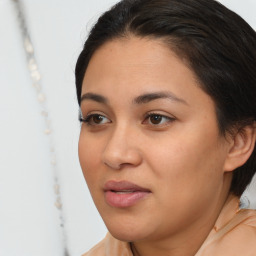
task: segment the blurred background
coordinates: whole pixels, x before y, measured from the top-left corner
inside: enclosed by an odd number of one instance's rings
[[[80,255],[91,247],[105,236],[106,229],[93,204],[86,186],[79,164],[77,148],[80,126],[78,119],[78,106],[76,100],[74,74],[75,64],[89,30],[101,13],[118,1],[110,0],[51,0],[21,0],[25,22],[24,24],[19,16],[17,0],[0,0],[0,179],[0,256],[70,256]],[[222,3],[242,16],[252,27],[256,29],[256,2],[252,0],[221,0]],[[256,185],[255,181],[246,192],[243,198],[245,205],[250,201],[250,207],[256,209]],[[26,52],[23,45],[24,38],[29,34],[31,41],[26,40]]]

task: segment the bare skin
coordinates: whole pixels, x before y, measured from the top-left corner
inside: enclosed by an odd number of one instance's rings
[[[160,41],[133,37],[125,39],[118,39],[104,44],[93,56],[90,62],[83,81],[81,111],[84,122],[82,126],[79,144],[79,156],[83,173],[96,206],[111,234],[118,239],[133,242],[135,254],[142,256],[193,256],[206,238],[213,226],[228,196],[234,165],[229,156],[235,142],[220,135],[217,123],[214,102],[199,86],[194,74],[177,56]],[[127,202],[120,200],[132,191],[121,191],[113,196],[121,205],[111,205],[106,196],[105,186],[108,181],[126,181],[147,189],[147,194],[130,205],[129,196]]]

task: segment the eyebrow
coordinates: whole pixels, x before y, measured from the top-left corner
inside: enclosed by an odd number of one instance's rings
[[[156,92],[152,93],[147,93],[137,97],[133,100],[134,103],[139,104],[143,104],[148,103],[155,100],[160,99],[168,99],[175,102],[179,102],[188,105],[188,103],[183,99],[179,98],[175,95],[173,93],[167,92]]]
[[[108,102],[107,98],[106,98],[103,96],[98,94],[92,93],[84,93],[86,94],[82,95],[81,100],[81,102],[85,100],[90,100],[95,101],[99,103],[107,104]]]
[[[167,92],[154,92],[152,93],[146,93],[135,98],[133,101],[134,104],[145,104],[158,99],[168,99],[175,102],[179,102],[188,105],[188,103],[183,99],[179,98],[175,95],[173,93]],[[106,104],[108,104],[108,99],[105,97],[101,95],[93,93],[85,93],[81,98],[81,102],[85,100],[90,100],[95,101],[99,103]]]

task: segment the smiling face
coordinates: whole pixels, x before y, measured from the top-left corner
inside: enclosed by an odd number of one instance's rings
[[[217,217],[229,190],[231,175],[225,172],[225,162],[228,150],[228,143],[219,133],[213,100],[199,87],[194,74],[178,57],[159,40],[140,39],[135,37],[127,39],[119,39],[106,43],[93,55],[86,72],[83,83],[81,108],[83,123],[81,129],[79,145],[79,156],[83,173],[94,201],[107,227],[113,235],[121,240],[134,241],[154,241],[192,232],[208,234]]]

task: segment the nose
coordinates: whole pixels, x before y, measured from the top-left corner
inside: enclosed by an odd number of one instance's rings
[[[142,156],[138,146],[138,142],[136,132],[126,128],[122,127],[117,127],[112,133],[107,142],[102,155],[102,160],[104,164],[113,169],[118,170],[125,166],[130,166],[134,167],[139,165],[142,161]]]

